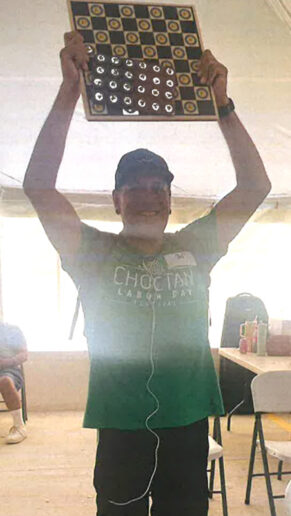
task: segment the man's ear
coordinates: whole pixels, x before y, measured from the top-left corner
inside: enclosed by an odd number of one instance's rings
[[[119,194],[118,190],[113,190],[112,195],[112,197],[115,209],[116,214],[120,215],[118,214],[122,213],[120,211],[120,201]]]

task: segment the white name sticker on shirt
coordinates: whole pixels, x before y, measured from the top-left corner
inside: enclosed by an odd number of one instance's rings
[[[185,252],[179,252],[171,254],[164,255],[164,257],[168,266],[168,268],[172,268],[190,266],[196,266],[197,264],[195,258],[192,253],[188,251],[183,251]]]

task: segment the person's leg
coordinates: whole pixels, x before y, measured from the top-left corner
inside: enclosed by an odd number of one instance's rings
[[[12,411],[17,410],[21,408],[21,403],[19,395],[16,389],[12,378],[8,376],[1,376],[0,379],[0,392],[2,395],[8,410]]]
[[[208,420],[206,419],[187,426],[169,429],[156,430],[160,438],[160,446],[158,458],[158,466],[156,474],[153,480],[151,492],[153,504],[151,510],[152,516],[176,516],[180,514],[184,516],[206,516],[208,513],[208,494],[207,471],[208,443]]]
[[[154,442],[153,436],[147,430],[128,431],[112,429],[104,429],[99,431],[99,437],[94,474],[94,484],[97,494],[97,498],[98,516],[148,516],[148,493],[143,496],[147,488],[154,465],[154,459],[152,451]],[[125,505],[117,505],[118,502]],[[131,503],[123,503],[131,501]]]
[[[24,440],[27,436],[22,415],[21,400],[17,389],[20,388],[20,379],[9,374],[5,375],[5,371],[2,371],[2,375],[0,377],[0,392],[11,415],[13,420],[13,424],[6,439],[6,444],[15,444],[20,442]]]

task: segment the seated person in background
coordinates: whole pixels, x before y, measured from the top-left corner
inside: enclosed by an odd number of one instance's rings
[[[21,401],[18,391],[22,388],[23,382],[23,378],[21,370],[19,366],[27,360],[27,349],[25,339],[21,331],[18,327],[0,322],[0,392],[13,419],[13,424],[6,439],[7,444],[15,444],[21,442],[27,437],[27,433],[22,416]]]

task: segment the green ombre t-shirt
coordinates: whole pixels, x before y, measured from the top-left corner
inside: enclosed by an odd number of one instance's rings
[[[219,250],[216,228],[215,209],[210,214],[194,222],[175,234],[165,234],[161,254],[152,257],[142,256],[126,246],[122,236],[101,232],[82,223],[82,243],[77,257],[62,257],[63,267],[71,276],[78,288],[85,318],[85,334],[87,339],[90,359],[90,372],[88,398],[84,421],[84,427],[97,428],[140,429],[145,428],[146,417],[156,409],[156,401],[146,387],[154,364],[154,373],[149,386],[159,401],[159,411],[148,421],[151,428],[166,428],[186,425],[211,415],[223,413],[223,406],[208,340],[208,306],[209,272],[226,250]]]

